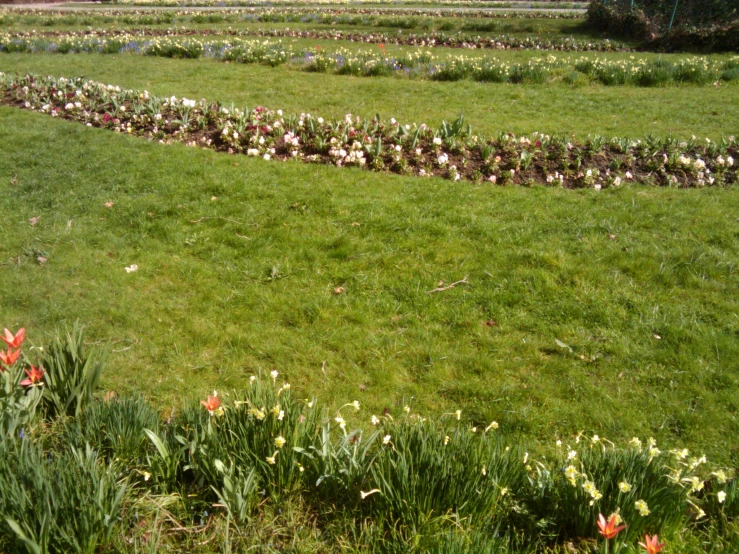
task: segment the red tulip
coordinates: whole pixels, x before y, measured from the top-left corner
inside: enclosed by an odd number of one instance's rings
[[[603,514],[599,514],[598,526],[600,530],[599,533],[607,539],[610,539],[616,536],[621,530],[625,529],[626,525],[622,525],[616,528],[616,523],[617,519],[614,514],[607,523]]]
[[[44,375],[44,370],[38,367],[31,366],[31,370],[24,370],[28,377],[28,378],[20,382],[20,386],[34,386],[40,382]]]
[[[221,405],[221,400],[216,396],[211,396],[209,394],[206,401],[201,401],[201,404],[211,413],[218,409]]]
[[[658,535],[656,534],[652,537],[648,536],[650,535],[645,535],[645,543],[639,543],[640,546],[646,550],[647,554],[657,554],[662,551],[665,545],[664,543],[658,543]]]
[[[0,361],[4,364],[9,367],[13,365],[16,362],[20,355],[20,350],[12,350],[9,348],[7,352],[0,351]]]
[[[21,328],[14,336],[6,327],[4,330],[5,337],[0,337],[0,339],[6,342],[9,348],[19,348],[23,342],[25,338],[25,328]]]

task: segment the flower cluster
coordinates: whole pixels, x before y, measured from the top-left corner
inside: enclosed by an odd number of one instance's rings
[[[402,124],[395,120],[363,119],[349,113],[340,121],[328,121],[307,113],[291,116],[262,107],[244,111],[213,102],[154,97],[146,91],[125,90],[93,81],[45,78],[30,75],[13,77],[0,74],[0,100],[5,103],[117,132],[132,133],[164,143],[177,140],[192,146],[208,147],[224,152],[262,157],[266,160],[298,160],[336,165],[352,165],[403,174],[506,184],[544,184],[569,188],[591,187],[597,189],[620,186],[631,181],[682,187],[732,184],[737,182],[737,158],[739,145],[735,137],[715,141],[693,138],[683,141],[672,138],[636,140],[595,136],[580,143],[571,137],[535,133],[527,137],[502,132],[490,140],[474,134],[462,118],[434,129],[424,124]]]

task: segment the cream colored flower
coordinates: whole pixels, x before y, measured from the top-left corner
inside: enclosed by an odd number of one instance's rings
[[[391,435],[385,435],[383,438],[383,445],[386,445],[390,443],[392,439]]]
[[[650,511],[646,502],[645,501],[640,499],[635,502],[635,507],[641,516],[644,517],[648,516],[650,513]]]
[[[372,425],[377,426],[380,422],[379,418],[376,415],[372,415],[371,420]]]
[[[717,493],[717,499],[719,503],[723,503],[725,501],[726,497],[726,493],[725,491],[721,491]]]
[[[618,484],[619,492],[626,493],[632,490],[632,485],[626,482],[627,481],[623,481]]]
[[[285,438],[281,436],[279,436],[275,438],[275,444],[278,449],[283,447],[286,443],[287,442]]]
[[[367,492],[360,491],[360,495],[362,500],[363,500],[369,496],[376,493],[380,493],[382,492],[378,489],[373,489]]]

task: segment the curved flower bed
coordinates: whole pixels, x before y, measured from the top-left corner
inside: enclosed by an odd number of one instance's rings
[[[593,187],[597,189],[619,186],[630,180],[658,185],[688,187],[735,184],[737,180],[736,158],[739,150],[739,144],[734,136],[719,141],[701,140],[604,138],[596,136],[581,142],[570,137],[535,134],[529,137],[503,133],[492,139],[476,136],[462,118],[452,123],[444,122],[436,131],[425,124],[402,125],[395,120],[363,119],[348,113],[343,120],[329,121],[306,114],[288,116],[261,106],[246,112],[214,102],[152,97],[147,91],[126,90],[92,81],[27,75],[12,77],[0,73],[0,98],[3,103],[118,132],[134,134],[165,143],[175,141],[234,154],[244,154],[269,160],[292,160],[364,168],[401,174],[495,183],[528,185],[541,184],[571,188]]]
[[[213,23],[239,21],[264,22],[295,22],[373,26],[379,25],[397,27],[400,21],[413,25],[411,18],[421,17],[434,18],[529,19],[585,19],[585,14],[578,12],[562,12],[540,11],[510,12],[469,9],[445,10],[430,8],[403,9],[337,6],[332,8],[318,7],[309,9],[297,7],[244,7],[228,11],[218,10],[190,10],[186,9],[166,11],[148,9],[104,10],[79,10],[64,13],[60,12],[54,13],[39,9],[17,8],[0,10],[8,19],[20,17],[42,18],[52,24],[72,22],[87,18],[119,18],[125,24],[155,24],[192,21]]]
[[[280,4],[287,6],[322,5],[360,5],[365,4],[398,5],[409,4],[414,6],[427,4],[432,6],[465,7],[511,9],[585,9],[587,5],[586,0],[563,2],[556,0],[542,0],[531,2],[484,0],[280,0]],[[181,6],[197,6],[270,7],[275,3],[270,0],[118,0],[122,5],[176,7]]]
[[[581,40],[568,37],[557,39],[549,39],[536,36],[522,37],[509,35],[491,36],[472,35],[461,33],[450,34],[442,32],[422,33],[401,33],[362,32],[337,30],[273,29],[183,29],[175,28],[161,29],[149,28],[131,29],[99,28],[80,31],[14,31],[7,34],[18,40],[32,40],[41,38],[70,39],[78,38],[143,37],[229,37],[252,36],[268,38],[289,38],[344,41],[372,44],[473,49],[518,50],[531,50],[621,52],[633,51],[629,46],[608,40]]]
[[[358,76],[393,76],[448,81],[470,79],[480,82],[505,83],[544,83],[558,78],[568,80],[580,73],[604,85],[623,85],[654,86],[673,83],[702,85],[739,79],[739,55],[725,60],[694,56],[673,61],[640,59],[616,60],[589,58],[574,60],[549,55],[545,58],[533,58],[525,62],[513,63],[503,60],[474,56],[437,57],[429,50],[421,49],[393,54],[386,52],[382,43],[376,49],[350,50],[343,47],[330,53],[320,47],[302,48],[276,41],[265,41],[234,38],[207,41],[196,38],[172,36],[144,38],[135,35],[97,36],[61,35],[47,38],[36,35],[0,33],[0,52],[89,53],[119,54],[124,53],[183,59],[212,58],[217,60],[244,63],[257,63],[273,66],[288,64],[311,71]]]

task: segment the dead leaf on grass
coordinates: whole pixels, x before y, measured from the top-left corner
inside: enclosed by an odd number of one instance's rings
[[[104,205],[106,208],[110,208],[113,207],[114,203],[111,201],[109,201],[104,204]]]
[[[37,259],[38,263],[42,265],[48,261],[48,260],[46,257],[42,256],[37,256]]]
[[[34,216],[29,219],[29,222],[31,226],[35,226],[39,221],[41,216]]]
[[[499,325],[493,320],[487,320],[483,322],[484,327],[485,326],[492,327]]]
[[[339,286],[334,289],[333,292],[334,295],[339,295],[345,292],[345,288],[343,286]]]

